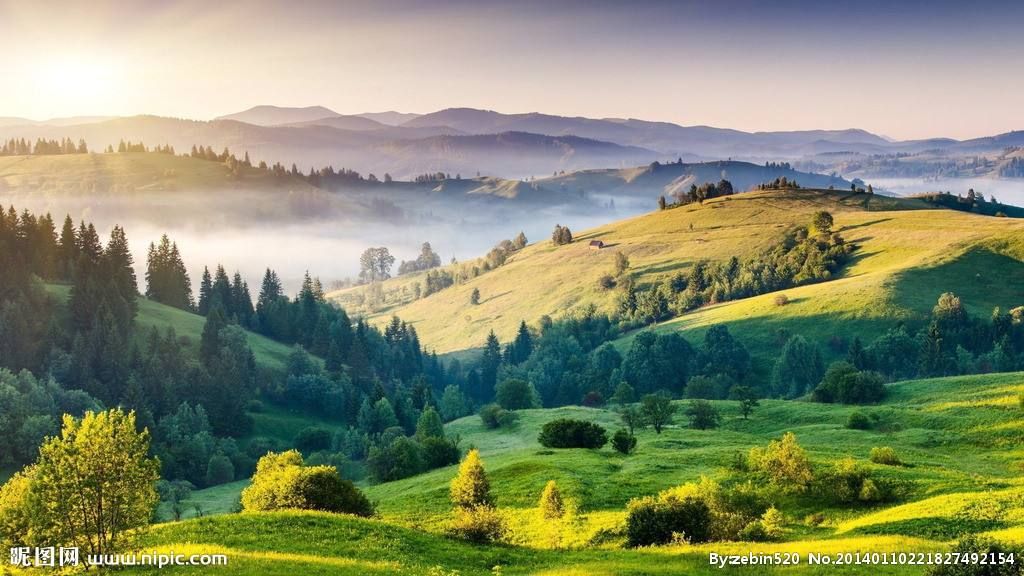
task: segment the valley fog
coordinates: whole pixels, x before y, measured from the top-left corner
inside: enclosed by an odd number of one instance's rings
[[[568,225],[574,232],[645,211],[639,204],[598,213],[561,208],[538,209],[513,206],[477,209],[464,205],[460,211],[438,205],[422,205],[419,211],[402,211],[401,216],[389,220],[358,214],[342,205],[328,207],[315,217],[267,210],[266,198],[260,195],[233,194],[182,196],[147,194],[123,198],[107,195],[71,196],[0,193],[3,209],[13,206],[19,213],[26,209],[38,214],[51,213],[59,236],[65,214],[69,214],[77,227],[81,219],[93,223],[105,243],[114,224],[125,228],[133,254],[140,290],[144,291],[147,248],[165,233],[178,245],[197,295],[204,265],[212,270],[222,263],[230,276],[237,269],[248,283],[254,300],[258,294],[261,279],[267,266],[277,271],[288,294],[296,293],[307,270],[329,289],[339,281],[359,275],[359,255],[368,247],[386,246],[396,259],[391,274],[396,274],[400,261],[416,259],[423,242],[428,242],[446,265],[453,257],[460,261],[481,257],[502,239],[510,239],[523,230],[530,242],[549,237],[555,224]],[[253,203],[263,203],[260,213],[253,212]]]
[[[914,194],[928,192],[949,192],[956,195],[966,195],[969,189],[973,188],[976,192],[984,194],[987,199],[994,195],[999,202],[1019,206],[1024,206],[1024,179],[968,178],[925,179],[911,178],[866,178],[865,180],[879,189],[901,196],[908,196]]]

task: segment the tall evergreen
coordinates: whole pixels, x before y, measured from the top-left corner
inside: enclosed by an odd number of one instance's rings
[[[212,295],[212,280],[211,275],[207,266],[204,266],[204,269],[201,281],[197,306],[197,312],[201,315],[205,316],[208,314],[210,307],[210,302]]]
[[[79,252],[78,247],[78,243],[73,222],[69,214],[64,221],[60,236],[58,247],[58,277],[62,280],[72,280],[74,266],[77,261]]]
[[[147,285],[146,296],[158,302],[181,309],[190,310],[194,307],[190,280],[176,243],[172,243],[166,234],[161,237],[159,245],[150,244],[147,260],[147,270],[146,275]]]

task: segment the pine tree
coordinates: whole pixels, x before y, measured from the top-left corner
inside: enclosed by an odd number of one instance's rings
[[[228,325],[220,306],[213,306],[208,313],[201,338],[200,347],[200,357],[204,364],[208,364],[214,358],[219,354],[221,345],[220,340],[220,331]]]
[[[205,265],[201,281],[199,293],[199,297],[197,306],[197,310],[200,315],[205,316],[209,313],[212,294],[212,278],[208,268]]]
[[[493,392],[495,388],[497,377],[497,373],[501,363],[502,358],[500,342],[492,330],[489,334],[486,341],[485,348],[480,361],[480,389],[475,392],[475,398],[481,402],[487,400]]]
[[[452,503],[458,509],[469,510],[479,507],[494,508],[494,501],[490,491],[490,486],[477,449],[472,449],[466,456],[460,465],[457,477],[451,482],[450,491]]]
[[[124,229],[119,226],[115,226],[112,231],[105,251],[103,255],[109,276],[117,290],[117,296],[124,299],[128,306],[132,319],[137,311],[137,304],[138,286],[134,268],[134,263]]]
[[[565,503],[555,480],[551,480],[546,483],[539,501],[539,507],[542,515],[545,520],[554,520],[562,518],[565,513]]]
[[[66,281],[72,279],[74,267],[78,259],[79,252],[78,247],[78,243],[73,222],[69,214],[65,219],[62,229],[58,246],[58,274],[59,278]]]

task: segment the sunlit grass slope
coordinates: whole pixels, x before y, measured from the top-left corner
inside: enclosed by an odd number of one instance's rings
[[[558,316],[592,303],[605,312],[613,312],[618,292],[600,289],[597,279],[612,272],[616,251],[628,255],[631,272],[642,287],[688,267],[700,259],[723,260],[732,256],[749,257],[774,244],[788,227],[807,224],[815,211],[828,210],[835,216],[835,228],[848,240],[861,246],[852,262],[835,281],[786,290],[790,305],[775,307],[773,294],[704,308],[658,326],[654,330],[682,330],[698,338],[705,327],[722,321],[738,327],[737,334],[762,359],[776,351],[782,329],[820,340],[858,335],[868,339],[899,321],[922,319],[943,291],[956,291],[973,313],[987,315],[996,304],[1005,307],[1024,303],[1024,221],[928,208],[919,201],[834,191],[802,190],[748,192],[695,205],[651,213],[576,233],[574,244],[558,247],[541,238],[511,258],[506,264],[471,281],[419,300],[388,304],[374,316],[381,323],[394,313],[415,324],[424,343],[443,352],[479,347],[492,328],[503,341],[512,337],[520,321],[535,322],[543,315]],[[422,276],[389,279],[384,289],[396,296],[404,285],[408,295]],[[351,303],[362,288],[354,288],[332,294],[343,305]],[[608,247],[597,252],[587,246],[590,240],[602,239]],[[473,289],[480,290],[480,305],[469,304]]]
[[[372,520],[308,513],[288,513],[222,516],[160,526],[144,540],[148,548],[224,551],[235,559],[226,574],[331,573],[401,573],[434,574],[486,574],[498,563],[507,574],[698,574],[715,572],[707,564],[707,553],[759,551],[827,552],[914,551],[940,550],[966,532],[988,533],[1010,541],[1024,541],[1024,484],[1019,477],[1024,456],[1019,440],[1024,428],[1018,397],[1024,390],[1024,372],[892,383],[885,403],[864,408],[789,401],[765,401],[747,421],[740,417],[734,402],[715,402],[725,417],[719,430],[701,431],[688,429],[682,416],[659,436],[649,430],[640,431],[638,452],[626,457],[609,450],[546,450],[537,444],[536,436],[544,422],[560,417],[586,418],[613,430],[619,426],[617,415],[609,410],[570,408],[521,411],[518,425],[510,430],[485,430],[475,415],[447,424],[447,432],[460,435],[462,447],[479,447],[496,499],[513,530],[514,546],[470,546],[443,535],[450,508],[447,488],[456,468],[445,468],[400,481],[362,487],[378,505],[379,518]],[[792,430],[819,470],[848,455],[880,476],[911,483],[906,498],[890,504],[837,506],[813,497],[785,497],[776,502],[786,516],[787,530],[783,542],[768,544],[730,543],[633,551],[621,549],[625,505],[629,499],[707,476],[725,478],[735,454],[763,444]],[[580,511],[559,537],[560,551],[550,550],[553,542],[535,507],[546,481],[555,480]],[[883,466],[870,463],[867,456],[874,446],[893,446],[906,466]],[[845,429],[846,418],[857,409],[879,417],[875,430],[864,431]],[[921,574],[922,568],[875,567],[872,572]],[[218,488],[220,501],[225,503],[240,484]],[[802,567],[786,573],[831,573],[832,569]],[[806,519],[813,513],[822,513],[815,522]],[[200,498],[218,496],[199,491]]]
[[[251,190],[287,187],[292,188],[309,188],[308,184],[298,179],[286,178],[284,182],[258,170],[243,168],[234,174],[225,163],[157,153],[91,153],[73,155],[0,157],[0,192],[7,190],[25,194],[82,194],[237,189]]]

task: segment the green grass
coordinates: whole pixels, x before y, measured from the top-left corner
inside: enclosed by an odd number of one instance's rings
[[[281,512],[198,519],[155,528],[142,538],[141,550],[187,554],[220,553],[228,555],[228,566],[215,568],[131,569],[130,573],[233,574],[285,575],[304,574],[360,575],[369,574],[403,574],[436,576],[512,574],[557,575],[683,575],[720,574],[724,571],[708,564],[708,553],[745,554],[748,550],[768,554],[782,549],[803,553],[811,552],[931,550],[935,545],[918,539],[895,537],[858,537],[823,541],[810,541],[784,546],[773,544],[730,544],[668,547],[638,550],[602,549],[559,551],[497,545],[479,546],[374,520],[319,513]],[[809,568],[805,565],[797,569],[754,567],[728,569],[728,573],[747,574],[782,573],[821,574],[858,574],[860,566]],[[918,574],[922,570],[902,567],[881,566],[872,571],[881,574]]]
[[[602,424],[611,431],[619,427],[617,414],[609,410],[576,407],[521,411],[518,424],[510,430],[487,430],[474,415],[448,424],[446,431],[461,438],[461,446],[479,448],[498,504],[512,528],[511,546],[470,546],[443,535],[451,513],[447,486],[456,473],[453,466],[399,481],[362,487],[378,507],[378,519],[364,520],[311,513],[225,516],[162,526],[146,537],[147,546],[223,549],[238,558],[228,573],[368,573],[396,571],[421,575],[437,565],[464,574],[485,574],[497,563],[510,574],[696,574],[709,573],[707,551],[742,553],[749,549],[768,551],[921,551],[945,549],[954,538],[969,532],[988,533],[1013,542],[1024,542],[1024,450],[1020,442],[1024,426],[1018,395],[1024,391],[1024,372],[911,381],[890,384],[888,398],[880,405],[861,407],[766,399],[748,420],[741,419],[735,402],[714,402],[725,418],[719,430],[700,431],[687,428],[682,414],[661,435],[642,429],[637,453],[626,457],[609,450],[547,450],[537,444],[536,435],[545,422],[560,417],[582,418]],[[625,505],[630,499],[707,476],[721,479],[729,475],[733,455],[764,444],[792,430],[819,470],[848,455],[879,476],[910,483],[905,498],[890,504],[839,506],[812,496],[779,498],[776,502],[787,518],[785,541],[773,544],[725,543],[634,551],[621,549]],[[537,501],[544,484],[552,478],[579,507],[578,515],[558,532],[562,549],[552,551],[551,529],[537,515]],[[196,493],[210,512],[234,503],[244,482]],[[872,446],[892,446],[906,466],[881,466],[867,461]],[[856,410],[876,414],[879,425],[868,431],[845,429],[846,418]],[[922,574],[921,568],[877,567],[879,573]],[[822,513],[822,521],[811,524],[804,520],[810,513]],[[827,573],[804,566],[791,573]]]
[[[413,284],[423,280],[419,274],[385,281],[386,305],[371,316],[374,322],[385,322],[393,313],[414,324],[426,346],[445,352],[478,348],[492,328],[503,342],[513,337],[520,321],[535,323],[545,314],[555,318],[590,303],[610,314],[615,308],[618,291],[598,288],[598,278],[612,272],[616,251],[628,255],[631,272],[641,286],[648,286],[703,259],[723,260],[732,256],[749,257],[776,242],[788,227],[807,224],[815,210],[830,210],[843,237],[861,248],[836,280],[783,291],[791,301],[784,307],[775,306],[773,294],[706,307],[648,329],[659,331],[681,331],[696,340],[710,324],[727,323],[752,351],[762,376],[787,334],[802,333],[824,345],[835,336],[849,342],[857,334],[867,341],[900,321],[921,322],[944,290],[958,293],[972,312],[986,317],[994,306],[1011,307],[1024,303],[1024,221],[980,216],[944,209],[923,209],[919,201],[824,191],[804,190],[750,192],[632,218],[577,233],[573,244],[556,248],[549,240],[537,241],[512,257],[503,267],[415,302],[411,298]],[[356,306],[363,286],[332,293],[343,306]],[[589,250],[588,240],[600,238],[609,246],[602,251]],[[469,305],[470,292],[480,289],[480,305]],[[624,347],[635,334],[630,334],[618,343]]]

